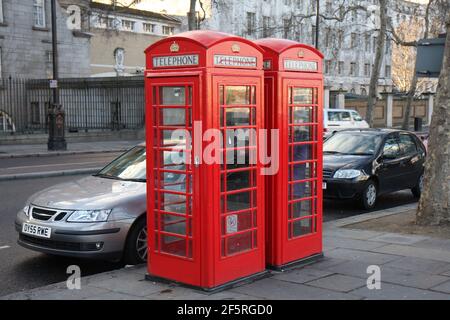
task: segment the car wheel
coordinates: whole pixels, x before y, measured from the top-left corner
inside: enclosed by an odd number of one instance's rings
[[[411,189],[412,193],[415,198],[420,198],[422,190],[423,190],[423,183],[424,177],[423,173],[422,173],[419,178],[416,186]]]
[[[125,247],[124,258],[124,262],[127,264],[134,265],[143,263],[147,261],[147,257],[148,253],[147,248],[147,224],[145,218],[139,218],[133,226],[129,234]]]
[[[375,183],[371,180],[369,180],[366,185],[362,193],[361,200],[361,204],[364,209],[369,210],[374,208],[375,206],[378,194],[377,193],[377,188]]]

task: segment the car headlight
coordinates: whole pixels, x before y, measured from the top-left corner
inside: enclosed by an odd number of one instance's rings
[[[27,217],[29,216],[30,206],[28,205],[23,208],[23,212]]]
[[[83,210],[75,211],[71,214],[67,220],[67,222],[106,222],[112,210],[110,209],[108,210]]]
[[[347,169],[341,169],[337,171],[336,171],[333,177],[336,179],[350,179],[358,177],[363,174],[362,173],[361,170]]]

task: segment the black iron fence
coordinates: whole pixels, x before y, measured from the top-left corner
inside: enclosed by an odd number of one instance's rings
[[[66,113],[66,130],[74,132],[98,129],[103,130],[140,129],[144,127],[144,109],[145,105],[144,92],[144,82],[143,77],[115,77],[113,78],[78,78],[62,79],[58,81],[60,101]],[[52,93],[49,87],[49,80],[21,79],[6,78],[0,80],[0,133],[41,133],[47,131],[47,111],[52,101]]]

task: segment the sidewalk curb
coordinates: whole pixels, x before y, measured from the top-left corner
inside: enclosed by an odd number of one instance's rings
[[[324,226],[331,227],[336,227],[338,228],[347,226],[353,224],[366,221],[383,217],[397,214],[417,208],[419,202],[410,203],[387,209],[378,210],[378,211],[369,212],[358,215],[340,219],[326,222],[323,222]]]
[[[0,175],[0,181],[19,180],[25,179],[42,178],[48,177],[65,176],[75,175],[82,174],[90,174],[95,173],[102,169],[102,167],[98,167],[96,168],[87,168],[67,170],[55,171],[38,172],[28,173],[16,174],[4,175]]]
[[[91,150],[69,151],[48,152],[30,153],[23,153],[25,154],[18,153],[4,154],[0,154],[0,159],[18,158],[35,157],[50,157],[68,155],[85,154],[108,153],[124,152],[130,149],[129,147],[123,147],[125,148],[110,149],[104,150],[100,149],[96,150]]]

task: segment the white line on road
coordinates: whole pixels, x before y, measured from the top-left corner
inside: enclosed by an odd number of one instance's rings
[[[29,168],[48,167],[62,166],[79,165],[96,164],[100,163],[104,163],[104,161],[98,161],[94,162],[85,162],[69,163],[51,164],[38,165],[30,166],[25,166],[11,167],[1,168],[0,171],[5,170],[20,169]]]
[[[6,249],[11,247],[9,246],[0,246],[0,250]]]

